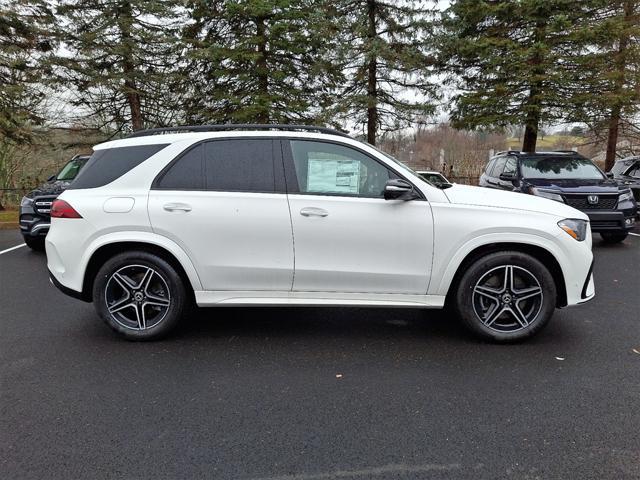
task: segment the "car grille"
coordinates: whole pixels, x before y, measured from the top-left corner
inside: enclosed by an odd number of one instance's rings
[[[592,219],[591,224],[592,229],[593,227],[597,228],[608,227],[613,228],[620,227],[620,222],[616,221],[595,220],[594,222]]]
[[[56,198],[56,196],[41,196],[34,199],[33,207],[36,213],[43,216],[49,216],[50,214],[51,206],[53,202]]]
[[[592,210],[596,209],[603,210],[612,210],[616,208],[618,201],[618,196],[610,196],[596,195],[598,198],[598,204],[593,204],[589,203],[587,194],[582,196],[569,196],[565,197],[566,204],[574,208],[581,210]]]

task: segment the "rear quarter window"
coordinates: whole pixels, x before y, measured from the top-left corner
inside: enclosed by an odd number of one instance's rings
[[[101,187],[112,182],[137,166],[164,148],[169,144],[154,144],[104,149],[95,151],[79,174],[69,187],[69,189],[84,189]]]

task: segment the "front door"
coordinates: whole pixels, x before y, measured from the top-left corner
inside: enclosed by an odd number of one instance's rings
[[[383,192],[386,180],[400,176],[371,156],[350,146],[328,142],[292,139],[283,142],[295,251],[295,270],[293,290],[299,292],[333,292],[426,294],[430,277],[433,243],[433,220],[429,203],[425,200],[402,201],[398,200],[384,201]]]
[[[293,243],[289,210],[284,187],[280,143],[276,139],[251,139],[211,140],[194,145],[169,165],[154,182],[149,195],[148,208],[153,231],[168,237],[182,247],[192,260],[205,290],[263,290],[290,291],[293,278]]]

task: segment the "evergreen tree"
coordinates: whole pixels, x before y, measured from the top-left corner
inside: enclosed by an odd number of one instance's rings
[[[443,68],[450,74],[451,83],[458,89],[452,117],[455,126],[465,128],[488,127],[505,127],[509,125],[525,125],[522,150],[535,151],[540,125],[566,116],[569,103],[566,92],[570,72],[565,65],[570,52],[581,47],[574,29],[593,13],[593,1],[547,0],[509,0],[499,1],[477,0],[455,0],[442,16],[442,31],[440,56]]]
[[[41,123],[43,120],[40,108],[45,96],[45,90],[42,81],[43,74],[47,74],[45,58],[52,52],[54,45],[52,36],[54,16],[46,2],[38,0],[0,0],[0,141],[19,142],[29,140],[31,135],[31,126]]]
[[[188,4],[194,23],[185,29],[185,40],[190,47],[189,58],[190,99],[187,105],[188,122],[285,123],[323,123],[327,121],[333,88],[341,77],[341,72],[327,61],[328,52],[332,49],[335,36],[332,19],[334,12],[328,0],[191,0]]]
[[[107,126],[119,131],[126,127],[136,130],[151,126],[160,126],[172,122],[180,111],[178,103],[181,91],[175,83],[175,73],[180,64],[177,32],[179,27],[178,0],[62,0],[57,12],[64,18],[59,34],[64,47],[58,61],[60,67],[59,82],[73,88],[70,103],[92,117],[101,120],[100,126]]]
[[[437,89],[429,80],[432,70],[433,58],[428,48],[432,23],[431,12],[424,1],[336,0],[341,12],[340,29],[343,33],[341,56],[347,82],[338,99],[342,112],[342,118],[348,122],[366,126],[367,141],[374,146],[378,132],[406,127],[423,120],[434,111],[433,102]]]
[[[625,120],[635,118],[640,110],[640,0],[601,0],[593,14],[579,26],[580,43],[585,47],[572,51],[570,63],[572,73],[568,95],[571,99],[570,120],[588,123],[598,134],[603,131],[607,143],[605,166],[606,170],[610,169],[615,162],[619,131]]]

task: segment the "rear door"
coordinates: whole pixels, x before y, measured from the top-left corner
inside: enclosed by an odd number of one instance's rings
[[[153,231],[171,239],[181,246],[195,265],[205,290],[259,290],[290,291],[293,278],[293,245],[290,216],[285,190],[280,141],[261,138],[207,140],[191,147],[172,162],[155,180],[149,195],[148,208]]]
[[[430,277],[433,246],[433,219],[429,202],[425,199],[408,201],[396,200],[386,201],[382,196],[387,179],[400,177],[397,173],[364,152],[346,145],[320,141],[291,139],[283,142],[283,147],[295,246],[295,270],[293,290],[300,292],[388,293],[426,294]]]

